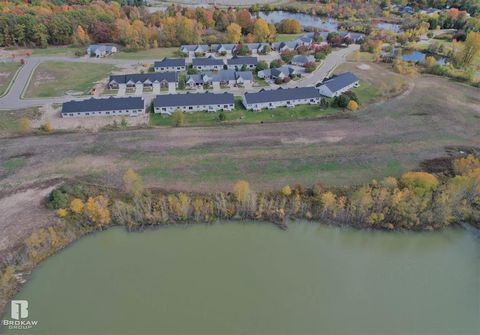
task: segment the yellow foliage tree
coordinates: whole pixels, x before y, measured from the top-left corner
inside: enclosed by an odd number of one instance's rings
[[[402,175],[401,180],[405,186],[409,188],[428,192],[436,188],[439,183],[438,178],[433,175],[429,173],[425,172],[408,172]]]
[[[101,195],[96,197],[89,197],[85,206],[85,210],[90,220],[100,226],[104,226],[110,223],[110,212],[108,208],[108,199]]]
[[[257,42],[267,42],[269,41],[271,37],[271,33],[270,28],[268,24],[265,20],[259,18],[255,21],[254,26],[253,33],[254,37]]]
[[[246,203],[249,199],[250,195],[250,186],[248,182],[244,180],[240,180],[235,183],[233,190],[235,196],[238,201],[242,203]]]
[[[479,159],[474,156],[470,154],[465,157],[454,160],[453,165],[453,166],[455,173],[459,175],[463,175],[468,173],[478,168],[480,168],[480,159]]]
[[[353,100],[350,100],[347,106],[347,109],[351,111],[356,111],[358,108],[358,103],[352,99]]]
[[[478,55],[480,55],[480,32],[475,32],[473,31],[468,34],[462,49],[458,57],[456,57],[458,62],[463,65],[471,65]]]
[[[431,67],[435,65],[436,63],[436,61],[434,57],[432,56],[427,56],[425,59],[425,65],[430,68]]]
[[[58,217],[63,218],[67,216],[67,211],[63,208],[61,208],[57,210],[56,213]]]
[[[131,194],[137,196],[143,192],[143,186],[141,178],[132,168],[129,168],[126,172],[123,177],[123,183],[124,189],[126,192]]]
[[[235,44],[240,42],[242,34],[241,31],[241,26],[236,23],[231,23],[227,28],[227,37],[229,42],[231,43],[235,43]]]
[[[46,121],[41,127],[45,132],[49,132],[49,133],[53,131],[53,128],[50,122],[51,121]]]
[[[83,210],[84,206],[84,204],[82,200],[78,198],[74,198],[70,203],[70,208],[72,212],[76,214],[80,214]]]
[[[283,187],[281,191],[284,196],[290,196],[292,193],[292,191],[289,185],[287,185]]]
[[[29,133],[31,130],[31,124],[29,119],[25,117],[23,117],[19,119],[18,123],[20,132],[23,134]]]

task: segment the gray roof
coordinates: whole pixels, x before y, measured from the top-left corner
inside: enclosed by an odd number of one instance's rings
[[[218,59],[211,56],[207,57],[199,58],[193,58],[192,61],[192,65],[195,66],[203,66],[224,65],[224,63],[222,59]]]
[[[309,55],[310,56],[302,55],[295,55],[292,60],[292,63],[307,64],[305,63],[314,62],[315,60],[315,58],[313,56]]]
[[[154,107],[164,107],[187,106],[207,105],[216,104],[234,104],[234,98],[233,94],[229,93],[224,93],[218,94],[206,92],[207,93],[194,93],[178,94],[158,95],[154,100]]]
[[[349,72],[345,72],[334,76],[331,78],[327,80],[323,81],[322,86],[324,85],[332,92],[336,92],[360,80],[353,73]]]
[[[192,75],[187,75],[186,78],[187,83],[191,78],[195,83],[214,82],[223,82],[236,80],[241,77],[244,80],[248,80],[253,81],[253,75],[251,71],[245,71],[225,70],[221,70],[217,72],[209,72],[200,74]]]
[[[291,74],[296,72],[296,70],[288,66],[282,66],[277,68],[271,69],[271,70],[270,74],[277,77],[280,73],[282,73],[287,76],[290,76]]]
[[[273,43],[273,48],[277,50],[280,50],[281,48],[286,47],[293,50],[297,48],[298,44],[298,42],[296,41],[289,41],[287,42],[279,42]]]
[[[185,59],[183,58],[164,58],[160,61],[155,61],[154,63],[154,67],[174,67],[185,66]]]
[[[223,47],[224,49],[232,51],[236,49],[237,48],[237,44],[212,44],[211,47],[212,51],[217,51],[221,48]]]
[[[269,45],[266,43],[246,43],[248,44],[244,44],[248,47],[249,50],[256,50],[260,51],[264,49],[264,48]]]
[[[297,88],[280,88],[276,90],[262,90],[258,92],[254,93],[245,93],[245,97],[247,104],[274,102],[290,100],[301,99],[305,99],[316,98],[320,97],[319,91],[314,87],[299,87]]]
[[[188,51],[192,51],[192,52],[197,50],[198,49],[202,49],[204,51],[208,51],[208,45],[201,45],[195,44],[197,45],[183,45],[180,47],[182,50],[184,49]]]
[[[253,81],[253,75],[251,71],[237,71],[235,74],[237,79],[240,78],[242,78],[244,80],[248,80]]]
[[[187,81],[185,82],[194,81],[192,82],[197,83],[204,84],[203,75],[199,74],[193,74],[191,75],[187,75],[185,80]]]
[[[94,44],[90,45],[89,45],[88,49],[89,49],[91,53],[95,53],[97,50],[101,52],[103,51],[107,52],[111,52],[114,46],[109,45],[105,45]]]
[[[250,64],[257,65],[257,57],[243,56],[235,56],[227,60],[227,64],[230,65],[248,65]]]
[[[81,112],[83,113],[97,111],[126,110],[124,109],[144,109],[144,100],[140,97],[126,97],[118,98],[111,97],[107,98],[91,98],[86,100],[78,101],[71,101],[63,103],[61,114],[73,113]]]
[[[142,83],[148,80],[152,82],[152,83],[156,81],[160,82],[164,81],[171,82],[178,82],[178,74],[175,72],[156,72],[154,73],[139,73],[135,74],[115,75],[111,75],[109,81],[110,82],[114,81],[119,84],[126,83],[129,81],[138,82]]]

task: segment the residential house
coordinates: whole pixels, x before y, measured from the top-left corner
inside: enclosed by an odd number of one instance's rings
[[[234,98],[233,94],[225,92],[225,93],[218,94],[206,92],[207,93],[194,93],[178,94],[158,95],[153,102],[154,112],[165,115],[169,115],[178,110],[186,112],[191,112],[204,111],[213,112],[221,110],[226,111],[230,111],[234,109]]]
[[[271,109],[279,107],[294,107],[301,104],[318,104],[320,101],[320,95],[318,91],[315,87],[280,88],[273,90],[264,90],[254,93],[245,93],[242,98],[242,102],[246,109],[255,111],[259,111],[264,108]]]
[[[107,98],[91,98],[86,100],[78,101],[75,100],[63,103],[61,114],[62,118],[77,117],[100,116],[137,116],[143,114],[145,111],[145,105],[144,100],[140,97],[128,97],[118,98],[111,97]]]
[[[286,42],[276,42],[272,44],[272,49],[281,53],[285,51],[292,51],[296,50],[299,45],[297,41],[290,41]]]
[[[365,36],[365,35],[361,33],[349,32],[340,32],[339,35],[341,37],[345,40],[345,39],[349,39],[350,40],[354,43],[360,43],[364,40]]]
[[[186,70],[186,66],[185,59],[183,58],[165,58],[160,61],[158,61],[154,62],[154,71],[157,72],[171,72],[184,71]]]
[[[104,57],[117,52],[117,48],[114,46],[107,45],[103,45],[91,44],[93,45],[89,45],[86,51],[87,55],[91,57],[103,58]]]
[[[266,43],[249,43],[245,44],[249,50],[251,54],[255,55],[260,54],[265,52],[265,48],[270,45]]]
[[[190,57],[192,57],[196,55],[197,54],[204,54],[208,52],[210,50],[209,49],[208,45],[200,45],[196,44],[198,45],[182,45],[180,48],[181,52],[188,55]]]
[[[219,54],[228,55],[230,56],[233,55],[236,50],[237,50],[238,46],[237,44],[212,44],[211,47],[211,51]]]
[[[224,68],[224,63],[223,59],[218,59],[211,56],[204,58],[193,58],[192,60],[192,64],[193,68],[199,70],[203,71],[220,70]]]
[[[315,60],[314,56],[310,55],[295,55],[292,59],[291,64],[293,65],[302,66],[302,67],[309,63],[315,62]]]
[[[349,72],[345,72],[334,76],[326,80],[324,80],[321,84],[317,84],[317,87],[321,95],[329,97],[334,97],[338,96],[347,91],[351,90],[351,89],[359,86],[359,79],[353,73]]]
[[[300,46],[310,47],[313,43],[313,34],[312,36],[308,35],[303,35],[294,41],[297,43],[297,47]]]
[[[245,66],[246,69],[255,69],[257,65],[258,62],[257,57],[249,56],[235,56],[227,60],[227,68],[233,70],[239,70],[243,68]]]
[[[222,86],[234,87],[243,86],[248,87],[253,84],[253,76],[252,72],[248,71],[221,70],[215,73],[206,73],[191,75],[186,75],[186,87],[190,88],[194,88],[199,87],[206,85],[211,85],[215,88],[219,88]]]
[[[111,75],[108,82],[108,89],[114,89],[139,88],[151,87],[155,90],[158,90],[163,87],[168,87],[169,92],[174,92],[178,84],[178,74],[175,72],[156,72],[154,73],[139,73],[135,74],[115,75]]]
[[[258,77],[264,79],[268,78],[271,79],[283,79],[287,77],[292,77],[297,76],[300,74],[298,71],[291,67],[287,66],[281,66],[281,67],[259,71],[257,74]]]

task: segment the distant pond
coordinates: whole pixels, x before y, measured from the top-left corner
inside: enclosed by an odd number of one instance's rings
[[[405,51],[405,49],[402,53],[402,59],[409,62],[422,63],[424,63],[427,55],[426,53],[419,51]],[[436,64],[443,65],[447,62],[446,61],[445,57],[435,56],[434,56],[436,60]]]
[[[338,24],[336,20],[332,19],[322,19],[322,18],[306,14],[298,13],[292,13],[284,11],[272,11],[270,12],[259,12],[258,16],[268,22],[273,24],[278,23],[285,19],[294,19],[298,21],[304,27],[312,27],[327,31],[338,31]]]

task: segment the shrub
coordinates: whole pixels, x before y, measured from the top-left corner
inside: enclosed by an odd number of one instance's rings
[[[224,112],[223,111],[219,113],[218,117],[219,121],[223,121],[222,122],[226,120],[226,116]]]
[[[57,216],[61,218],[63,218],[67,216],[67,211],[63,208],[59,208],[56,212]]]
[[[49,133],[53,131],[53,128],[50,122],[51,121],[46,121],[41,127],[42,130]]]
[[[427,192],[433,190],[437,186],[439,182],[437,178],[433,175],[429,173],[425,172],[408,172],[401,176],[401,182],[408,188]]]
[[[174,122],[175,126],[180,127],[184,125],[185,123],[185,116],[183,112],[179,110],[177,110],[172,114],[172,118]]]
[[[347,108],[348,109],[351,111],[356,111],[358,109],[358,105],[356,101],[352,100],[351,99],[348,103]]]

